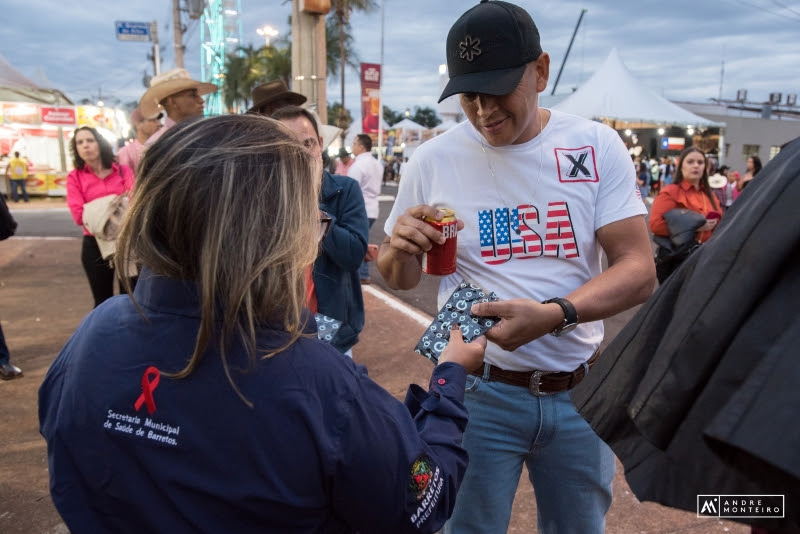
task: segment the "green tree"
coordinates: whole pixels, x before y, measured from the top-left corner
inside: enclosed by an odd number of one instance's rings
[[[337,20],[333,17],[326,18],[326,63],[327,75],[334,78],[340,74],[340,43],[343,42],[345,51],[345,64],[358,72],[360,60],[354,48],[354,41],[351,31],[351,25],[348,23],[344,25],[344,32],[340,37],[340,29]]]
[[[415,106],[414,109],[414,113],[411,120],[428,128],[432,128],[438,125],[442,122],[435,110],[427,106],[422,108]]]
[[[383,106],[383,118],[386,123],[391,126],[402,120],[403,114],[399,112],[392,111],[388,106]]]
[[[337,102],[327,103],[327,108],[328,124],[342,128],[344,134],[353,122],[352,116],[348,110],[342,108],[341,103]],[[344,124],[344,126],[340,126],[340,124]]]
[[[347,33],[347,29],[352,11],[357,11],[370,12],[378,7],[375,0],[331,0],[331,16],[335,21],[338,31],[338,36],[343,36]],[[340,124],[336,124],[338,127],[343,128],[342,137],[343,141],[346,129],[342,125],[344,121],[345,101],[345,67],[347,63],[346,46],[346,40],[339,38],[339,50],[340,68],[339,73],[341,77],[341,97]]]
[[[234,54],[230,54],[226,57],[225,68],[225,82],[223,86],[223,101],[227,110],[232,113],[238,113],[240,109],[240,103],[246,109],[249,98],[249,92],[246,91],[247,80],[249,72],[249,57]]]
[[[224,101],[229,110],[247,109],[251,103],[251,91],[257,85],[275,79],[281,79],[290,86],[291,74],[291,49],[287,42],[284,47],[271,46],[264,46],[256,48],[251,45],[239,48],[239,53],[227,55],[225,68],[226,80],[224,90]],[[285,44],[277,40],[276,44]]]

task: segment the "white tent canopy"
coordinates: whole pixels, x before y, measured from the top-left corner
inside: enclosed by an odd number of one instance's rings
[[[390,127],[393,129],[401,128],[411,130],[426,130],[426,127],[407,118],[403,119]]]
[[[450,129],[458,124],[459,123],[454,120],[450,119],[446,119],[441,123],[434,128],[437,131],[445,131]]]
[[[557,104],[552,108],[589,119],[609,119],[624,122],[634,122],[664,125],[697,126],[723,126],[723,125],[696,115],[659,95],[649,88],[628,70],[614,47],[605,61],[597,70],[590,79],[583,84],[572,94]]]

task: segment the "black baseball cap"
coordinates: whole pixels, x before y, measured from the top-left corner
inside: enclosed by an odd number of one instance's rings
[[[449,31],[446,43],[447,66],[450,78],[438,102],[454,94],[469,92],[502,95],[512,92],[520,82],[527,64],[538,59],[542,52],[538,30],[528,12],[519,6],[503,1],[482,0],[479,4],[466,12],[456,21]]]

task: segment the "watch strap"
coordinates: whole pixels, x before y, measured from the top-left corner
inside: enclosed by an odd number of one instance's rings
[[[564,318],[563,322],[550,332],[553,335],[558,336],[567,329],[566,331],[571,331],[578,324],[578,314],[573,304],[568,299],[557,297],[543,301],[542,304],[556,303],[561,307],[564,313]]]

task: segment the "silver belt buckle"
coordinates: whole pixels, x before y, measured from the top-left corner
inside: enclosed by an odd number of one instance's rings
[[[537,396],[547,396],[552,394],[552,392],[544,392],[540,391],[541,384],[541,380],[544,375],[550,374],[553,372],[542,371],[538,370],[533,372],[529,384],[529,391],[532,395]]]

